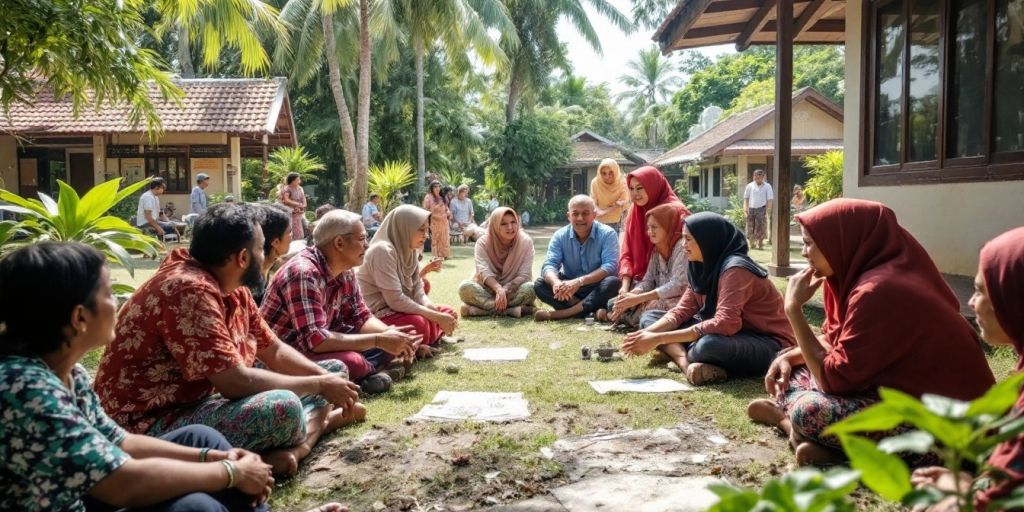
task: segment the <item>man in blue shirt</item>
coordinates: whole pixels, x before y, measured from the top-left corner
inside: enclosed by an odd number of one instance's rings
[[[570,224],[558,230],[551,238],[545,260],[541,268],[541,275],[534,284],[536,295],[543,302],[553,307],[554,311],[540,310],[535,313],[535,320],[540,321],[582,317],[592,314],[615,296],[621,283],[617,276],[618,236],[612,228],[596,221],[596,205],[591,197],[584,195],[576,195],[569,202],[567,216]]]
[[[196,185],[192,190],[190,196],[190,213],[200,215],[204,214],[207,209],[207,198],[205,191],[209,184],[209,176],[205,173],[200,172],[196,176]]]

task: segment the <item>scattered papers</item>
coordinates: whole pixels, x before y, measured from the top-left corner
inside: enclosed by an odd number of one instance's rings
[[[595,381],[588,382],[592,388],[600,394],[606,394],[610,392],[666,393],[684,391],[689,391],[694,388],[688,384],[682,383],[678,381],[669,379],[623,379],[621,380]]]
[[[441,391],[435,395],[432,403],[426,405],[416,414],[409,419],[416,421],[433,421],[437,422],[466,420],[498,422],[522,420],[530,417],[528,403],[523,397],[522,393],[457,392]]]
[[[479,348],[465,349],[463,354],[465,359],[473,361],[521,361],[526,360],[528,353],[528,349],[520,347],[501,347],[499,348]]]

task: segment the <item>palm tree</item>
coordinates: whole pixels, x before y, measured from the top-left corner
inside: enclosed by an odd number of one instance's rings
[[[436,41],[440,41],[453,67],[465,71],[471,66],[465,57],[467,49],[473,49],[485,65],[507,68],[508,60],[498,43],[488,33],[488,27],[496,27],[501,34],[514,38],[515,31],[505,5],[499,0],[403,0],[396,4],[396,16],[405,28],[413,49],[416,84],[417,193],[423,193],[425,182],[424,87],[424,58],[427,51]]]
[[[241,70],[248,75],[264,71],[269,68],[270,59],[259,37],[263,33],[281,34],[286,28],[278,21],[278,11],[262,0],[159,0],[155,6],[163,19],[157,26],[157,33],[175,32],[177,41],[177,57],[182,78],[191,78],[195,76],[191,47],[193,43],[202,46],[203,65],[211,69],[219,63],[222,49],[226,47],[239,50]]]
[[[634,28],[628,17],[618,10],[607,0],[506,0],[518,38],[518,44],[514,46],[512,37],[503,36],[501,42],[502,48],[509,57],[511,64],[507,72],[502,77],[508,80],[508,98],[506,104],[506,124],[514,119],[516,108],[523,94],[537,92],[547,80],[551,71],[557,68],[568,68],[564,48],[558,36],[557,23],[563,17],[569,21],[597,53],[602,54],[600,41],[585,9],[585,3],[610,20],[625,33],[630,33]]]
[[[638,58],[629,62],[627,66],[632,73],[620,76],[619,81],[630,89],[617,96],[617,102],[628,101],[631,114],[634,119],[639,119],[653,106],[665,102],[673,87],[679,87],[682,82],[681,78],[675,75],[675,71],[667,59],[662,58],[660,51],[655,47],[639,51]]]
[[[289,0],[281,12],[281,20],[295,30],[278,38],[274,59],[278,67],[287,68],[291,77],[300,85],[304,85],[319,73],[326,61],[331,91],[338,114],[345,167],[349,176],[348,207],[355,208],[365,202],[367,187],[369,132],[369,111],[371,92],[372,54],[370,34],[372,25],[386,27],[379,29],[385,33],[390,17],[387,12],[391,2],[384,0],[374,0],[377,9],[372,8],[370,0],[359,0],[357,6],[354,0]],[[356,87],[356,120],[354,126],[342,74],[343,66],[347,71],[358,68],[358,81]],[[342,48],[358,48],[358,54],[346,51],[339,53],[338,36],[343,38]]]

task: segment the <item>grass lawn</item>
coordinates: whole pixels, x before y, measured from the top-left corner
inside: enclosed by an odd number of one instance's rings
[[[791,459],[783,441],[773,432],[746,420],[745,404],[764,395],[760,379],[740,379],[686,393],[598,395],[587,385],[588,380],[627,378],[682,378],[661,365],[650,365],[647,357],[604,363],[579,359],[581,345],[621,344],[623,334],[584,326],[577,320],[538,324],[529,319],[473,318],[460,320],[458,334],[466,338],[466,343],[445,346],[445,352],[432,360],[418,363],[412,376],[396,384],[388,395],[364,398],[369,411],[368,421],[324,439],[295,479],[278,486],[270,503],[278,510],[298,510],[330,498],[344,502],[358,510],[403,510],[438,504],[457,509],[512,502],[544,491],[567,479],[563,467],[540,456],[538,450],[562,437],[590,433],[601,429],[652,428],[692,421],[713,425],[741,447],[759,445],[774,449],[774,457],[752,459],[744,465],[719,469],[731,480],[753,486],[787,467]],[[523,392],[533,415],[531,421],[504,425],[440,424],[410,424],[405,421],[441,390],[464,391]],[[454,246],[454,256],[439,274],[431,274],[433,301],[458,307],[457,286],[472,274],[472,245]],[[528,361],[512,363],[473,363],[461,358],[461,349],[482,346],[519,346],[529,349]],[[1014,364],[1014,354],[998,350],[990,358],[999,378],[1008,374]],[[123,270],[114,270],[116,280],[139,283],[151,275],[156,264],[142,261],[133,281]],[[535,271],[539,268],[548,239],[536,235]],[[814,325],[821,324],[822,310],[811,307],[806,309]],[[753,251],[754,258],[767,262],[768,251]],[[86,364],[94,367],[97,354],[91,354]],[[782,290],[786,281],[774,279]]]

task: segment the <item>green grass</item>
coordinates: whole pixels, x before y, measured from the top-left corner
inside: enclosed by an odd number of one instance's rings
[[[457,333],[466,338],[466,343],[445,346],[445,351],[436,358],[418,363],[411,376],[396,384],[389,394],[364,398],[369,412],[367,422],[338,432],[329,438],[344,447],[374,429],[410,430],[404,423],[440,390],[465,391],[522,392],[531,405],[533,428],[523,431],[507,425],[461,425],[478,436],[468,454],[480,463],[472,471],[496,469],[516,475],[540,471],[548,479],[561,471],[557,464],[538,456],[538,450],[565,435],[580,435],[601,429],[650,428],[673,425],[690,420],[709,422],[736,441],[754,441],[774,437],[776,433],[748,421],[745,410],[748,401],[765,396],[761,379],[738,379],[685,393],[667,394],[625,394],[597,395],[586,381],[625,378],[682,378],[661,365],[651,365],[647,356],[608,363],[580,360],[580,348],[584,345],[595,347],[606,342],[620,346],[624,334],[586,327],[578,320],[536,323],[529,319],[489,318],[461,318]],[[325,488],[311,488],[303,483],[308,468],[276,490],[271,504],[280,509],[292,510],[328,499],[345,501],[360,509],[395,492],[412,487],[419,493],[448,495],[483,478],[449,466],[427,480],[397,481],[393,476],[365,486],[342,481]],[[472,245],[453,246],[454,257],[445,263],[442,272],[430,275],[433,301],[458,307],[458,283],[472,275]],[[526,362],[498,363],[468,362],[461,357],[462,348],[520,346],[530,351]],[[990,350],[990,360],[998,378],[1006,377],[1017,360],[1011,350]],[[156,262],[142,261],[133,280],[122,269],[112,272],[116,280],[138,284],[153,274]],[[536,238],[535,272],[539,270],[548,238]],[[804,308],[813,326],[821,324],[823,313],[817,306]],[[403,435],[396,449],[410,450],[421,440],[412,435]],[[428,425],[416,428],[435,435],[447,433],[451,426]],[[94,351],[82,362],[94,368],[100,354]],[[768,251],[752,251],[754,258],[766,263]],[[771,279],[784,292],[785,279]],[[760,468],[752,468],[750,473],[766,473]],[[323,448],[323,441],[317,453],[336,448]]]

